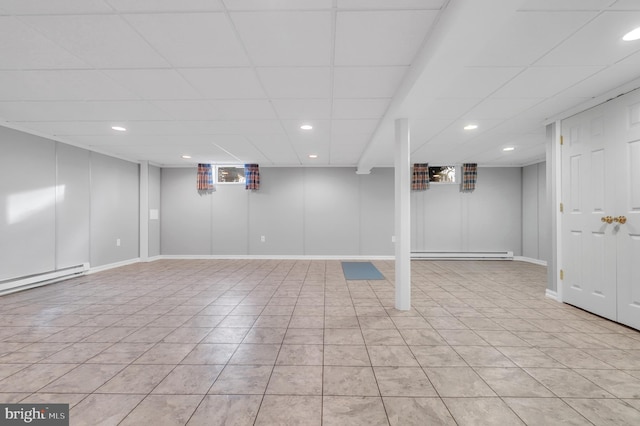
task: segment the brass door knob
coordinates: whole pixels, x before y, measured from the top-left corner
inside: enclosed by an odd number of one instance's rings
[[[620,216],[613,219],[614,221],[619,223],[621,224],[625,224],[627,220],[628,219],[624,216]]]
[[[614,218],[610,216],[605,216],[607,217],[602,217],[601,220],[603,222],[607,222],[605,223],[611,224],[614,220]],[[617,217],[616,220],[617,222]]]

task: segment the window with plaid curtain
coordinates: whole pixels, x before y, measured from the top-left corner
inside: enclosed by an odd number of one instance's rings
[[[475,189],[477,178],[477,163],[464,163],[462,166],[462,175],[461,192],[471,192]]]
[[[260,181],[259,164],[244,164],[245,172],[245,190],[258,190],[260,187]]]
[[[197,190],[200,195],[204,195],[213,193],[216,189],[214,184],[213,175],[213,167],[209,164],[203,164],[198,164],[197,177]]]
[[[429,172],[428,163],[416,163],[413,165],[413,169],[412,184],[411,189],[415,191],[421,191],[429,189]]]

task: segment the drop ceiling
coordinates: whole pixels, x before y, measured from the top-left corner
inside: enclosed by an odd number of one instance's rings
[[[411,130],[411,161],[435,164],[478,163],[489,166],[525,165],[545,160],[545,123],[640,85],[640,42],[622,42],[621,36],[640,25],[640,2],[636,0],[273,0],[0,0],[0,124],[126,159],[164,166],[182,166],[202,162],[225,164],[256,162],[264,166],[355,166],[361,172],[393,164],[394,120],[407,117]],[[475,131],[462,130],[469,122],[479,126]],[[312,124],[313,130],[300,130],[301,124]],[[112,131],[112,126],[126,127],[127,132]]]

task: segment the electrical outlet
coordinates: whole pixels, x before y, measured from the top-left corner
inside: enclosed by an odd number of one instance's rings
[[[260,238],[260,240],[263,244],[266,240],[266,239],[264,235],[263,234]]]
[[[391,237],[391,242],[394,243],[396,242],[396,237],[394,236]]]
[[[116,245],[117,247],[121,246],[121,241],[118,237],[118,239],[116,239]]]

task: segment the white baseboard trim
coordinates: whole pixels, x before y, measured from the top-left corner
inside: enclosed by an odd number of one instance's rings
[[[175,260],[395,260],[395,256],[357,255],[359,256],[349,255],[269,255],[162,255],[156,257],[160,259]]]
[[[124,261],[93,267],[89,269],[88,274],[91,274],[112,269],[133,264],[140,262],[140,258],[129,259]]]
[[[521,256],[514,256],[513,260],[536,264],[539,265],[543,266],[547,266],[547,261],[532,258]]]
[[[146,259],[142,259],[139,261],[146,263],[147,263],[156,261],[164,259],[162,255],[158,255],[150,257],[149,257]]]
[[[557,292],[549,289],[546,289],[545,294],[546,297],[554,300],[558,302],[559,302],[558,296]]]
[[[419,259],[428,260],[513,260],[514,256],[512,251],[476,252],[447,252],[425,251],[411,251],[411,260],[421,260]]]

